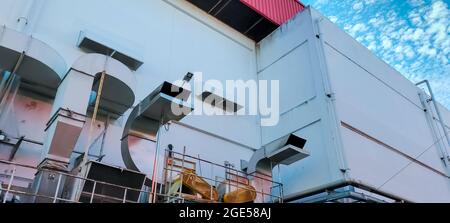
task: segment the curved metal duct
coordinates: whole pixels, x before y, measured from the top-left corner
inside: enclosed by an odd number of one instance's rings
[[[73,65],[58,88],[57,94],[53,104],[52,115],[47,125],[46,131],[47,135],[44,144],[43,160],[49,162],[55,162],[68,163],[71,154],[85,124],[91,91],[96,88],[95,80],[99,73],[105,72],[106,76],[104,83],[102,98],[100,105],[101,108],[121,114],[131,107],[134,102],[134,94],[132,90],[134,86],[134,77],[130,70],[120,62],[100,54],[87,54],[80,57]],[[116,106],[116,104],[121,104],[121,106]]]
[[[132,129],[143,128],[152,135],[156,135],[159,129],[159,126],[166,124],[170,121],[179,121],[192,111],[194,109],[185,102],[189,97],[191,92],[190,91],[167,82],[164,82],[148,96],[138,105],[133,109],[125,125],[122,137],[121,150],[123,160],[127,168],[133,170],[140,171],[136,164],[134,162],[129,149],[129,137]],[[153,123],[150,126],[140,127],[138,121],[135,121],[140,118],[144,118]],[[171,110],[172,106],[179,106],[181,114],[176,114]]]
[[[262,148],[256,151],[249,161],[247,168],[247,174],[262,173],[267,175],[271,175],[272,171],[272,164],[281,164],[288,165],[292,164],[309,156],[309,152],[303,149],[307,141],[307,140],[297,136],[293,134],[290,134],[283,137],[268,144]]]
[[[32,37],[32,36],[10,29],[4,26],[0,28],[0,70],[7,70],[20,76],[24,86],[39,93],[55,97],[56,89],[57,89],[66,71],[66,64],[63,58],[59,55],[57,51],[52,48],[45,43]]]

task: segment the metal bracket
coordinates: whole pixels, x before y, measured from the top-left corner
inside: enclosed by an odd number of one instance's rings
[[[17,22],[20,22],[23,18],[25,21],[25,25],[28,25],[29,21],[28,23],[28,18],[24,17],[19,17],[17,20]]]
[[[19,149],[20,145],[21,145],[25,138],[25,136],[21,136],[14,146],[12,151],[11,153],[8,161],[12,161],[14,158],[16,154]]]

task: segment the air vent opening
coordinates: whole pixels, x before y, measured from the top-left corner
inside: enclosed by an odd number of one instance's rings
[[[78,47],[83,50],[90,53],[97,53],[105,55],[112,55],[111,57],[119,61],[128,67],[130,70],[135,71],[139,69],[143,64],[143,62],[135,57],[129,55],[125,53],[121,50],[116,47],[109,46],[100,42],[103,42],[98,40],[84,32],[81,32],[79,42]]]
[[[233,113],[237,112],[243,108],[243,106],[238,104],[237,103],[224,98],[211,92],[207,91],[205,91],[200,95],[198,96],[203,102],[215,107],[219,108],[227,112]]]

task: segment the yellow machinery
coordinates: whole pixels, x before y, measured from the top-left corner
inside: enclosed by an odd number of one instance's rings
[[[168,189],[167,193],[170,198],[177,197],[187,201],[206,203],[216,202],[233,203],[247,203],[252,202],[256,199],[257,195],[255,188],[251,186],[248,179],[237,174],[232,174],[227,170],[227,175],[226,180],[221,183],[217,189],[200,176],[196,175],[196,162],[188,160],[185,156],[180,158],[173,154],[166,158],[166,167],[165,182],[168,183]],[[177,176],[174,179],[170,176],[172,172],[178,172]]]
[[[227,171],[227,179],[219,185],[218,189],[220,196],[224,203],[248,203],[252,202],[256,199],[257,195],[255,188],[252,186],[247,178],[238,175]]]
[[[217,202],[219,197],[217,190],[200,177],[196,175],[195,171],[191,169],[185,169],[174,181],[171,188],[169,190],[169,195],[173,196],[174,194],[178,193],[182,186],[186,187],[190,190],[195,194],[200,196],[191,196],[184,194],[184,198],[188,198],[200,201],[204,200],[208,201]]]
[[[236,188],[230,192],[224,194],[223,198],[223,202],[226,203],[246,203],[253,202],[256,198],[257,195],[254,187],[250,185],[239,185],[240,188]]]

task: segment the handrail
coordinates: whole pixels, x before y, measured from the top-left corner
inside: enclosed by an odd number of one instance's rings
[[[86,182],[91,182],[95,185],[102,185],[122,189],[124,190],[124,194],[122,198],[100,194],[96,194],[94,186],[91,192],[82,191],[82,195],[90,195],[89,203],[93,203],[95,198],[102,198],[125,203],[138,203],[141,201],[133,201],[126,199],[130,192],[146,194],[151,197],[150,191],[123,186],[101,181],[98,181],[75,175],[59,171],[43,169],[41,171],[60,175],[58,178],[59,185],[55,191],[54,195],[50,196],[22,191],[11,188],[15,176],[11,175],[10,181],[7,188],[3,188],[0,190],[0,194],[5,192],[3,202],[6,202],[7,196],[9,194],[22,195],[37,198],[42,198],[47,199],[51,202],[55,203],[58,202],[81,203],[83,202],[58,197],[59,190],[64,186],[60,180],[63,176],[74,179],[80,179]],[[187,200],[183,197],[177,196],[173,196],[169,194],[156,193],[156,197],[165,198],[162,200],[168,200],[172,202],[181,201],[179,202],[184,202]],[[37,170],[39,169],[35,166],[29,165],[4,160],[0,160],[0,164],[11,165],[16,168],[19,167]],[[278,196],[262,191],[255,191],[258,195],[269,197],[271,201],[278,200],[282,200],[282,196]],[[202,177],[204,179],[218,183],[223,182],[220,180],[226,180],[225,178],[217,177],[217,179],[213,179]],[[240,184],[229,183],[229,185],[237,188],[241,188]],[[276,186],[271,187],[271,191],[275,188],[279,187],[282,188],[281,184],[275,182]],[[170,170],[174,172],[180,172],[176,170]],[[223,167],[222,165],[217,165]],[[228,167],[227,169],[232,169]]]

